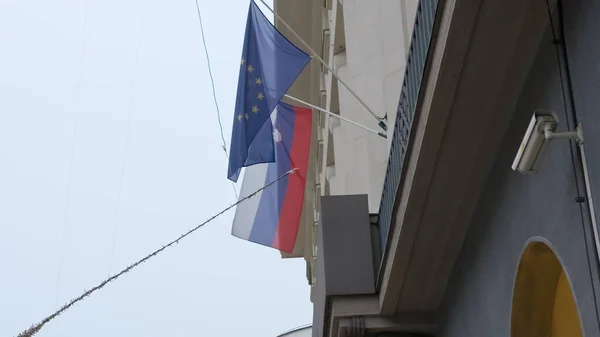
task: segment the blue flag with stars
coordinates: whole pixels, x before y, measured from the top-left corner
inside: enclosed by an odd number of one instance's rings
[[[284,37],[269,21],[260,10],[254,1],[250,2],[240,68],[229,158],[228,179],[237,181],[242,167],[250,166],[255,164],[275,161],[274,145],[270,115],[289,88],[310,60],[309,56]]]

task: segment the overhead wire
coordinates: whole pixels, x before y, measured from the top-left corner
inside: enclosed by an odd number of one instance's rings
[[[57,280],[55,300],[55,305],[57,305],[59,300],[60,288],[62,277],[62,273],[64,258],[64,248],[66,241],[66,232],[68,223],[68,219],[73,171],[73,165],[75,154],[75,142],[78,125],[78,109],[80,105],[80,101],[83,72],[83,67],[85,51],[85,39],[87,28],[89,0],[86,0],[84,4],[84,17],[82,37],[80,58],[78,80],[76,90],[76,101],[74,111],[74,118],[71,139],[70,153],[68,165],[68,171],[65,206],[63,218],[62,234],[61,241]]]
[[[116,247],[116,239],[118,231],[118,225],[120,214],[120,206],[122,193],[124,182],[127,160],[128,151],[130,146],[130,137],[132,125],[133,103],[135,90],[136,74],[143,31],[144,19],[144,12],[142,12],[140,19],[133,67],[130,87],[129,104],[127,116],[127,123],[125,139],[125,143],[124,156],[121,168],[118,189],[117,198],[113,220],[112,242],[111,247],[108,274],[110,275],[113,265]]]
[[[48,323],[72,307],[77,303],[83,300],[95,292],[101,289],[109,283],[116,280],[123,275],[129,272],[133,269],[171,247],[190,235],[229,210],[246,200],[255,196],[263,190],[276,183],[290,174],[294,173],[299,169],[293,168],[267,184],[250,194],[238,200],[234,203],[212,216],[200,224],[187,231],[165,245],[126,267],[119,272],[109,277],[92,288],[84,292],[79,296],[66,303],[60,308],[50,315],[46,317],[38,323],[33,325],[26,330],[20,333],[17,337],[32,337],[44,327]]]
[[[206,42],[202,18],[199,4],[198,0],[195,0],[196,7],[197,11],[202,39],[203,46],[205,54],[207,61],[207,66],[212,88],[212,92],[214,103],[216,108],[218,124],[219,126],[222,143],[222,149],[224,152],[227,159],[229,160],[229,155],[227,151],[227,147],[222,124],[220,110],[216,93],[216,87],[213,75],[208,49]],[[234,183],[230,182],[234,191],[236,199],[238,199],[238,193]]]
[[[62,279],[62,274],[64,259],[64,252],[66,241],[66,233],[70,203],[73,169],[73,165],[75,154],[75,140],[78,127],[78,114],[77,110],[80,105],[81,92],[83,72],[83,66],[85,51],[85,36],[87,31],[89,0],[86,0],[84,6],[84,18],[81,49],[81,53],[78,78],[73,128],[71,138],[71,142],[66,193],[65,208],[63,218],[63,225],[58,266],[55,304],[58,304]],[[134,76],[132,77],[126,134],[125,155],[121,169],[117,198],[117,202],[113,224],[112,239],[109,268],[109,275],[112,269],[116,245],[116,237],[118,228],[119,214],[119,207],[123,188],[127,157],[127,151],[129,147],[131,128],[133,90],[135,82],[135,70],[137,67],[143,24],[143,14],[141,18],[134,65]],[[202,36],[202,40],[208,66],[208,70],[212,88],[213,98],[215,104],[222,143],[222,148],[227,159],[229,158],[227,151],[220,111],[216,94],[216,88],[209,56],[199,4],[197,0],[195,2]],[[236,199],[238,199],[238,193],[234,183],[232,181],[232,186]]]
[[[252,197],[298,169],[292,169],[258,190],[238,200],[231,205],[202,223],[165,245],[117,273],[109,277],[94,287],[68,302],[55,312],[44,319],[18,335],[18,337],[29,337],[35,335],[46,324],[70,308],[90,295],[134,268],[152,258],[202,227],[206,224],[242,202]],[[87,30],[89,0],[86,0],[84,7],[84,22],[81,54],[75,108],[76,112],[71,140],[71,146],[68,177],[63,229],[56,295],[56,302],[58,303],[64,256],[64,249],[70,199],[70,195],[75,147],[75,138],[78,124],[77,109],[80,104],[80,94],[82,83],[83,63],[85,52],[85,37]],[[205,38],[204,29],[198,0],[195,0],[205,54],[207,60],[208,70],[212,88],[213,98],[215,104],[222,143],[222,148],[227,158],[229,158],[221,120],[221,116],[216,93],[216,89],[208,50]],[[122,193],[124,174],[126,166],[126,154],[122,167],[118,191],[117,202],[113,226],[113,239],[109,269],[109,276],[114,257],[116,231],[118,224],[119,206]],[[130,136],[133,89],[136,75],[132,78],[130,104],[128,114],[128,124],[126,134],[126,141],[125,152],[127,152]],[[140,21],[140,31],[137,44],[134,65],[134,74],[137,67],[143,22],[143,15]],[[235,185],[231,183],[237,200],[239,198]]]

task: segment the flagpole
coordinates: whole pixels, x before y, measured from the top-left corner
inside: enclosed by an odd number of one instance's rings
[[[311,57],[316,58],[323,66],[327,68],[330,73],[365,107],[373,117],[379,121],[379,125],[383,130],[387,131],[387,127],[384,121],[387,117],[387,113],[385,117],[380,117],[374,113],[372,109],[348,86],[326,62],[304,41],[283,19],[263,0],[259,0],[284,26],[305,46],[310,53],[312,53]]]
[[[367,127],[356,122],[329,111],[304,101],[292,96],[286,94],[283,96],[296,102],[307,106],[311,108],[327,114],[332,117],[334,117],[354,125],[359,127],[365,130],[378,135],[383,138],[387,138],[387,135]]]

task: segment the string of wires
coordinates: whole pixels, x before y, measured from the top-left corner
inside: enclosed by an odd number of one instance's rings
[[[208,71],[211,82],[213,98],[216,109],[217,114],[217,118],[219,126],[222,143],[222,148],[224,152],[227,159],[229,160],[229,156],[227,152],[227,147],[222,124],[221,119],[221,115],[216,94],[216,88],[213,75],[212,74],[212,69],[208,49],[206,42],[202,18],[199,4],[197,0],[195,0],[196,7],[198,16],[202,39],[203,45],[204,50],[207,61]],[[232,181],[231,183],[237,200],[238,196],[237,190],[234,183]]]
[[[131,133],[133,116],[133,104],[135,96],[136,73],[138,66],[140,50],[144,25],[144,15],[143,11],[140,20],[136,45],[135,50],[135,56],[132,73],[130,85],[129,103],[127,115],[127,124],[125,137],[124,154],[120,175],[118,188],[117,199],[113,221],[112,239],[109,264],[108,275],[111,273],[115,256],[116,246],[116,240],[118,231],[118,227],[120,215],[120,209],[128,157],[131,140]]]
[[[83,27],[79,65],[79,71],[76,90],[76,99],[74,111],[74,120],[71,135],[70,153],[68,165],[68,172],[65,205],[63,216],[63,221],[61,242],[56,285],[55,303],[58,304],[60,291],[60,287],[62,279],[62,271],[64,259],[64,254],[69,216],[69,212],[71,201],[71,188],[73,177],[73,164],[75,157],[75,143],[79,121],[79,115],[78,110],[80,106],[85,53],[85,39],[87,31],[88,20],[89,0],[86,0],[84,6],[84,12]]]
[[[32,337],[44,327],[48,323],[63,313],[77,303],[83,300],[95,292],[101,289],[109,283],[116,280],[123,275],[129,272],[141,264],[156,256],[168,248],[179,242],[218,217],[247,199],[251,198],[263,190],[276,183],[285,177],[295,172],[298,168],[294,168],[280,176],[276,179],[250,194],[242,198],[214,215],[195,227],[189,230],[175,239],[141,259],[133,263],[119,272],[109,277],[94,287],[84,292],[79,296],[71,300],[56,311],[28,329],[20,333],[17,337]]]

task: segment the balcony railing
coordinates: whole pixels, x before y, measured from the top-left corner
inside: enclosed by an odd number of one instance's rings
[[[438,0],[420,0],[416,15],[409,53],[407,59],[405,73],[393,132],[387,169],[384,184],[379,212],[379,230],[381,249],[381,253],[385,255],[387,242],[397,203],[397,193],[402,183],[405,166],[404,161],[411,142],[412,127],[420,94],[425,67],[427,62],[438,4]]]

